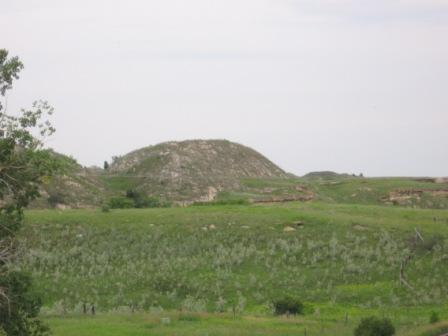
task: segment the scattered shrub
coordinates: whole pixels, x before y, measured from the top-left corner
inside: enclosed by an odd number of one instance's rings
[[[425,241],[419,241],[419,243],[416,248],[422,252],[431,252],[438,245],[443,245],[444,238],[441,234],[436,234],[429,237],[425,237]]]
[[[162,202],[159,198],[155,197],[149,197],[146,195],[142,193],[132,189],[126,191],[126,197],[132,200],[133,200],[135,209],[136,208],[151,208],[168,207],[171,205],[170,204],[166,202]]]
[[[204,300],[200,299],[196,299],[195,297],[191,296],[187,296],[184,301],[183,301],[181,306],[183,311],[194,312],[202,312],[206,311],[206,303]]]
[[[130,208],[134,208],[134,201],[131,199],[124,197],[119,196],[117,197],[113,197],[109,200],[109,204],[110,208],[115,209],[121,209]]]
[[[110,208],[115,209],[138,208],[153,208],[170,207],[171,205],[170,203],[161,201],[158,197],[148,197],[148,196],[133,190],[128,190],[126,193],[126,197],[121,196],[113,197],[109,200],[108,204]]]
[[[430,315],[430,323],[432,324],[436,323],[440,321],[439,315],[436,313],[438,312],[432,311]]]
[[[357,327],[354,332],[354,336],[391,336],[395,334],[395,329],[390,319],[385,318],[381,319],[376,317],[372,316],[362,319]]]
[[[292,315],[303,314],[304,305],[303,304],[300,300],[290,297],[283,297],[285,298],[278,299],[273,301],[274,311],[275,315]]]
[[[65,204],[65,195],[59,192],[53,192],[55,193],[50,193],[49,197],[47,199],[48,204],[52,207],[54,208],[55,207],[59,204]]]
[[[101,211],[105,213],[106,213],[110,211],[110,206],[108,205],[110,204],[104,203],[101,208]]]

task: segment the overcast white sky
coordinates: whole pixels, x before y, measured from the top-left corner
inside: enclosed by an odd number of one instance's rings
[[[84,165],[102,165],[103,161],[135,149],[163,141],[204,138],[223,138],[242,143],[258,150],[286,170],[300,175],[312,170],[331,170],[376,176],[383,175],[448,176],[448,0],[130,0],[124,1],[104,0],[0,0],[0,46],[19,56],[25,64],[25,69],[8,98],[9,112],[28,106],[36,99],[46,99],[56,108],[54,122],[58,132],[48,144],[57,150],[73,156]]]

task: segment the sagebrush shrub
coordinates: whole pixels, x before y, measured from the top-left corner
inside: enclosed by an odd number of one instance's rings
[[[290,297],[286,297],[278,299],[277,299],[273,301],[274,311],[275,315],[292,315],[303,314],[303,310],[304,308],[303,304],[300,300]]]
[[[431,324],[436,323],[440,321],[440,319],[437,313],[433,311],[432,311],[430,315],[430,322]]]
[[[395,329],[390,319],[385,318],[381,319],[373,316],[372,317],[368,317],[361,320],[361,321],[355,330],[354,333],[355,336],[391,336],[395,334]]]

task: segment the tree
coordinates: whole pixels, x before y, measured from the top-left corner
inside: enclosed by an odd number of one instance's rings
[[[290,297],[286,296],[288,297],[279,298],[273,301],[274,311],[275,315],[292,315],[303,314],[304,307],[301,301],[295,298]]]
[[[391,321],[386,318],[380,319],[374,316],[370,316],[372,317],[363,318],[355,330],[354,333],[355,336],[391,336],[395,334],[395,329]]]
[[[108,170],[109,169],[109,165],[108,161],[104,161],[104,165],[103,166],[104,170]]]
[[[31,292],[31,280],[26,274],[12,270],[11,266],[16,257],[16,233],[23,221],[24,214],[23,210],[34,199],[39,196],[39,187],[60,168],[60,164],[52,152],[43,147],[43,140],[55,131],[50,122],[46,120],[47,116],[52,114],[53,110],[46,101],[36,101],[30,110],[22,109],[18,116],[9,115],[6,111],[4,105],[0,103],[0,333],[4,332],[8,335],[42,335],[47,333],[47,329],[37,318],[41,304],[40,299]],[[0,98],[4,99],[8,90],[12,88],[13,81],[19,78],[19,72],[23,69],[23,65],[17,57],[8,58],[8,52],[0,48]]]
[[[439,315],[434,311],[432,311],[430,315],[430,323],[432,324],[436,323],[440,321]]]

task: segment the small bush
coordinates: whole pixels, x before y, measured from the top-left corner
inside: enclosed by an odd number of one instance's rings
[[[50,206],[54,208],[55,207],[59,204],[65,204],[65,195],[59,192],[50,193],[50,194],[47,200],[47,201]]]
[[[116,197],[112,197],[109,201],[109,204],[110,208],[115,209],[119,209],[134,208],[134,201],[131,199],[125,197],[121,197],[120,196]]]
[[[395,329],[390,319],[385,318],[381,319],[373,316],[372,317],[368,317],[361,320],[361,321],[355,330],[354,333],[355,336],[391,336],[395,334]]]
[[[110,204],[104,203],[101,208],[101,211],[105,213],[106,213],[110,211],[110,206],[108,205]]]
[[[303,304],[300,300],[294,298],[288,297],[283,297],[285,298],[278,299],[273,301],[274,311],[275,315],[292,315],[303,314],[304,305]]]
[[[195,298],[195,297],[188,295],[182,303],[182,307],[181,305],[183,311],[192,312],[202,312],[206,311],[206,303],[204,300]]]
[[[436,312],[432,311],[430,315],[430,323],[432,324],[436,323],[440,321],[439,315]]]
[[[438,245],[443,245],[444,238],[441,234],[436,234],[429,237],[425,237],[425,241],[419,241],[417,248],[420,252],[429,252],[433,251],[436,247]]]
[[[146,195],[142,193],[132,189],[126,191],[126,197],[132,200],[133,200],[135,209],[136,208],[152,208],[169,207],[170,205],[169,203],[163,202],[160,199],[156,197],[149,197]]]

